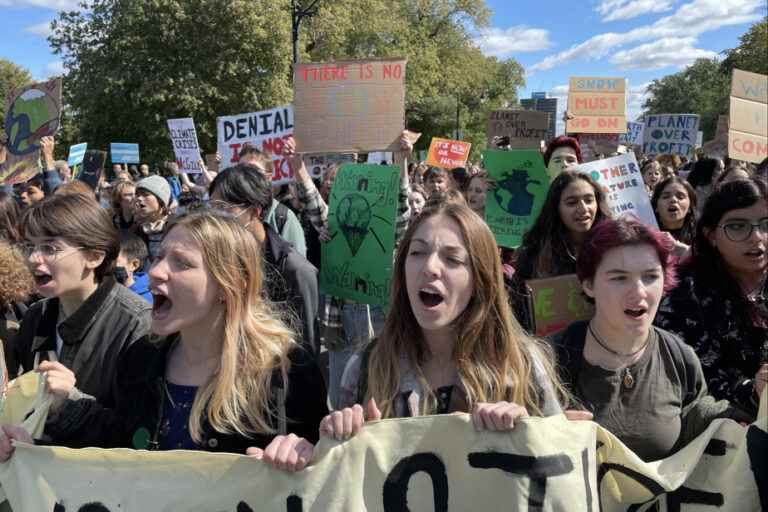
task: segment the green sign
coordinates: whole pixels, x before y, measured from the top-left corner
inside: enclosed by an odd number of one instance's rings
[[[498,245],[502,247],[515,248],[521,244],[524,233],[532,226],[542,207],[548,191],[549,179],[541,154],[535,150],[504,151],[496,150],[487,150],[483,152],[484,165],[493,183],[486,196],[485,219],[495,236]]]
[[[398,201],[400,168],[395,166],[344,164],[339,171],[330,194],[328,224],[332,240],[322,245],[322,261],[320,279],[321,291],[329,295],[354,300],[360,303],[385,305],[388,299],[391,276],[393,271],[393,260],[395,229]]]

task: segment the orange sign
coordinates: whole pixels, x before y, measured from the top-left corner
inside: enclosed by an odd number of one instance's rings
[[[566,133],[626,133],[626,101],[625,82],[624,78],[580,77],[571,77],[569,83],[568,109],[569,118],[566,124]]]
[[[450,170],[459,167],[464,167],[468,158],[471,147],[470,143],[465,142],[439,138],[433,138],[431,142],[426,163],[431,166]]]

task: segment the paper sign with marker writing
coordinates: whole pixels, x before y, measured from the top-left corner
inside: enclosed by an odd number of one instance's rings
[[[642,144],[642,135],[644,124],[636,122],[627,122],[627,134],[619,134],[619,141],[624,144],[631,145],[638,145]]]
[[[549,113],[524,110],[499,110],[491,112],[487,124],[487,143],[489,148],[496,148],[493,142],[495,137],[509,137],[509,149],[538,149],[541,141],[546,139],[549,126]]]
[[[168,119],[167,121],[170,135],[177,163],[181,172],[192,174],[199,174],[201,171],[199,163],[201,156],[193,118]]]
[[[756,163],[762,162],[768,155],[768,76],[734,69],[732,79],[730,103],[728,141],[728,154],[731,158]]]
[[[647,225],[659,229],[649,198],[640,169],[633,153],[625,154],[589,163],[579,165],[575,170],[589,175],[600,185],[605,195],[607,204],[613,217],[634,217]]]
[[[566,132],[571,133],[587,133],[622,134],[627,132],[625,79],[614,77],[571,77],[569,81],[568,108],[569,119],[566,124]]]
[[[321,291],[329,295],[354,300],[363,304],[383,304],[387,303],[393,264],[394,238],[399,189],[400,171],[399,166],[356,164],[343,164],[334,180],[329,200],[328,227],[332,240],[322,245],[322,266],[320,274]]]
[[[500,247],[515,248],[521,244],[524,233],[532,226],[541,209],[548,190],[550,181],[540,152],[533,150],[514,150],[510,151],[486,150],[483,154],[484,165],[493,184],[486,194],[485,220],[494,234],[497,243]]]
[[[219,168],[223,170],[235,165],[239,162],[239,152],[244,144],[249,143],[262,152],[272,157],[274,169],[272,180],[273,185],[279,185],[289,182],[293,175],[287,159],[282,158],[284,142],[287,138],[294,134],[293,105],[285,105],[267,110],[228,116],[217,117],[217,145],[218,151],[222,158]],[[305,148],[300,148],[303,153]]]
[[[586,161],[595,160],[600,154],[605,155],[609,155],[617,151],[619,144],[619,134],[590,134],[578,134],[578,139],[581,147],[583,159]]]
[[[88,143],[82,143],[80,144],[74,145],[69,148],[69,152],[67,162],[70,167],[73,167],[82,163],[87,149]]]
[[[465,142],[447,139],[437,138],[433,138],[431,142],[426,163],[431,166],[450,170],[459,167],[464,167],[469,156],[471,144]]]
[[[536,336],[546,336],[566,328],[570,323],[591,318],[594,312],[594,306],[588,303],[582,293],[582,287],[575,273],[556,277],[526,281],[532,292],[531,296]]]
[[[406,59],[390,59],[386,60],[296,64],[294,74],[294,99],[297,147],[304,153],[333,153],[383,151],[400,151],[399,139],[404,127],[405,79]]]
[[[61,100],[61,78],[46,82],[37,83],[12,90],[5,99],[5,123],[2,129],[7,137],[7,142],[0,145],[0,184],[11,185],[25,182],[39,173],[38,163],[40,152],[40,139],[45,136],[53,136],[60,126]]]
[[[676,155],[691,157],[696,144],[700,118],[693,114],[662,114],[644,116],[643,153],[647,155]]]

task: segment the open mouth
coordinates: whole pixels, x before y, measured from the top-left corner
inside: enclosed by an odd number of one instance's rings
[[[153,293],[153,305],[152,314],[153,318],[157,319],[161,319],[166,317],[169,313],[172,307],[172,301],[166,296],[162,294]]]
[[[679,208],[675,206],[672,206],[668,208],[668,212],[671,214],[676,214],[680,212],[680,210]]]
[[[625,309],[624,312],[627,315],[634,318],[638,318],[644,315],[647,311],[647,309],[643,308],[640,308],[636,309]]]
[[[745,253],[745,255],[751,258],[761,258],[765,256],[767,252],[763,249],[758,248],[758,249],[751,250]]]
[[[34,279],[36,286],[43,286],[49,283],[53,279],[51,275],[50,274],[40,273],[35,273],[34,275]]]
[[[430,289],[421,289],[419,292],[419,297],[422,303],[428,308],[432,308],[437,306],[444,302],[444,298],[438,293],[434,290]]]

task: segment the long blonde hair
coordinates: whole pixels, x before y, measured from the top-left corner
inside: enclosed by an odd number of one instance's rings
[[[289,366],[288,353],[296,344],[294,334],[262,295],[263,276],[261,250],[254,236],[232,216],[204,210],[181,216],[172,222],[167,231],[182,226],[200,246],[204,264],[220,288],[225,304],[221,357],[217,368],[206,383],[198,389],[190,414],[189,431],[194,442],[201,442],[202,418],[205,413],[211,427],[218,432],[246,436],[252,433],[275,433],[273,425],[278,413],[270,403],[271,382],[274,371],[281,370],[285,387]]]
[[[390,301],[391,307],[381,334],[369,357],[366,399],[375,398],[384,417],[394,417],[396,400],[400,390],[400,355],[406,354],[426,395],[421,402],[421,415],[434,410],[437,400],[421,369],[429,352],[422,331],[411,308],[405,281],[405,265],[411,241],[420,224],[432,216],[442,215],[456,222],[465,241],[474,283],[472,296],[465,310],[454,322],[457,335],[452,357],[470,409],[478,402],[510,401],[525,406],[532,415],[541,415],[540,400],[541,390],[534,383],[534,359],[540,364],[562,403],[566,394],[555,373],[550,354],[544,344],[527,335],[512,314],[505,291],[498,249],[491,231],[482,219],[466,205],[447,203],[424,211],[410,226],[398,248],[393,275]]]

